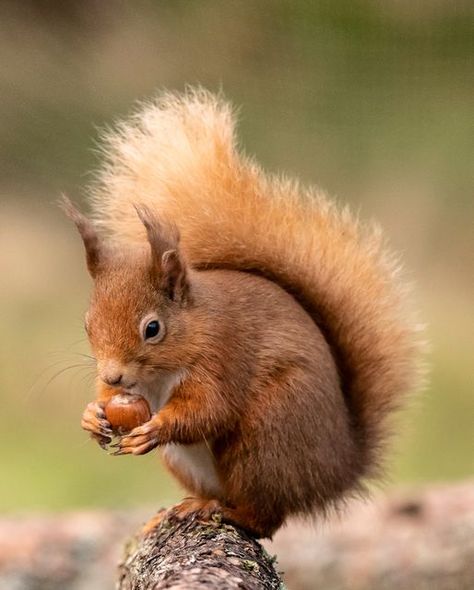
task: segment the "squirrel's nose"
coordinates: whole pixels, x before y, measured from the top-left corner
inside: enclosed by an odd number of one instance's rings
[[[113,386],[120,386],[123,382],[123,375],[124,373],[122,365],[118,361],[112,360],[103,360],[98,362],[98,373],[102,381],[108,385]]]
[[[122,381],[123,375],[118,373],[110,373],[112,374],[107,374],[103,376],[102,375],[102,380],[107,384],[111,386],[116,386],[120,385]]]

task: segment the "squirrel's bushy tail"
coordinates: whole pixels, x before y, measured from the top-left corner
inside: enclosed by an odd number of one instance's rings
[[[223,100],[201,89],[180,95],[166,94],[146,105],[127,122],[122,124],[106,138],[104,153],[106,160],[93,192],[94,217],[113,239],[125,245],[147,239],[132,204],[144,203],[161,217],[175,222],[181,233],[183,250],[188,261],[195,267],[223,267],[257,272],[273,280],[292,293],[308,311],[325,335],[338,365],[343,390],[350,408],[359,445],[362,470],[368,476],[377,467],[380,447],[386,428],[384,420],[416,383],[419,341],[417,324],[405,306],[405,288],[400,280],[396,260],[386,251],[380,231],[376,227],[363,226],[344,208],[340,209],[320,191],[302,188],[294,181],[265,174],[260,167],[237,151],[232,110]]]

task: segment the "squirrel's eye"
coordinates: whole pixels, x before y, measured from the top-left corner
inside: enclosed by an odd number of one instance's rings
[[[145,342],[149,344],[153,344],[157,343],[163,339],[165,335],[165,325],[162,321],[157,318],[155,313],[151,313],[141,320],[139,331],[142,337]]]
[[[156,320],[151,320],[146,326],[144,332],[144,336],[145,340],[151,339],[157,337],[160,331],[160,325],[158,321]]]

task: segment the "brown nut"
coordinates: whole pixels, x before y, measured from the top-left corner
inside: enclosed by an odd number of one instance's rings
[[[110,424],[114,433],[120,435],[126,434],[135,428],[150,420],[151,414],[149,405],[145,398],[141,396],[133,394],[115,394],[108,402],[105,407],[105,414],[106,418]]]

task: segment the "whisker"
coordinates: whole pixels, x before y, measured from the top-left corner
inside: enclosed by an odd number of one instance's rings
[[[25,398],[27,398],[32,394],[34,389],[40,380],[44,377],[47,372],[53,369],[59,365],[65,363],[64,359],[62,359],[51,363],[46,367],[38,374],[36,376],[33,383],[29,389],[27,391],[25,395]]]
[[[40,389],[38,392],[38,395],[42,395],[47,387],[56,379],[63,374],[70,370],[79,368],[83,370],[84,369],[91,369],[90,365],[82,363],[77,363],[63,368],[58,371],[48,379],[46,383]],[[35,388],[38,384],[38,382],[45,373],[52,367],[50,366],[49,368],[42,372],[41,376],[35,381],[25,394],[23,398],[23,402],[29,401],[34,392]],[[56,363],[52,366],[56,366],[60,363]]]
[[[88,385],[92,385],[93,381],[94,381],[96,376],[95,371],[93,371],[91,372],[83,374],[79,382],[82,386],[86,381],[86,380],[90,380]]]
[[[66,354],[65,351],[55,351],[51,353],[50,352],[50,356],[55,356],[62,355],[62,358],[58,361],[55,362],[61,362],[65,361],[68,357],[73,356],[79,356],[79,357],[87,359],[87,360],[95,363],[96,362],[96,358],[95,357],[88,354],[76,351],[68,351]]]
[[[90,367],[81,367],[72,374],[69,375],[68,383],[66,388],[69,396],[71,391],[73,392],[72,397],[75,399],[80,388],[76,387],[73,388],[73,381],[75,381],[78,376],[82,372],[86,369],[87,371],[81,376],[81,380],[79,383],[83,382],[85,377],[91,377]]]
[[[97,362],[95,357],[87,354],[86,353],[74,352],[69,354],[74,354],[77,356],[79,356],[91,361],[95,363]]]

